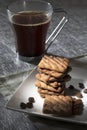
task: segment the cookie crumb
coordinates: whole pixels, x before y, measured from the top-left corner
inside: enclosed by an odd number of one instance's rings
[[[79,92],[78,93],[77,92],[75,96],[77,96],[79,98],[83,98],[82,94]]]

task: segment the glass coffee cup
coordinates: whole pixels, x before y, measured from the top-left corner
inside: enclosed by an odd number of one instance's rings
[[[51,21],[53,10],[52,5],[49,3],[44,1],[28,0],[19,0],[9,5],[7,9],[9,19],[13,30],[15,35],[16,41],[16,47],[17,57],[21,60],[27,62],[29,62],[33,60],[37,57],[39,57],[44,53],[46,48],[45,47],[46,39],[49,26]]]

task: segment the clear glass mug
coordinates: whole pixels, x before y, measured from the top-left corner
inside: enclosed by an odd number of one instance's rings
[[[46,50],[45,45],[46,41],[47,33],[50,23],[52,17],[53,9],[51,4],[47,2],[43,1],[29,0],[20,0],[10,4],[7,9],[8,16],[10,21],[15,35],[16,41],[16,48],[17,54],[20,60],[27,62],[28,62],[35,59],[36,57],[40,57],[45,51]],[[62,23],[64,22],[63,20]],[[60,26],[60,23],[59,24]]]

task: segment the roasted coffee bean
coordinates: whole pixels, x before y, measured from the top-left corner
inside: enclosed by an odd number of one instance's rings
[[[29,97],[28,100],[29,102],[34,103],[35,101],[34,97]]]
[[[20,106],[22,109],[26,109],[26,104],[22,102],[21,101]]]
[[[26,108],[33,108],[33,103],[31,102],[27,102],[26,106],[28,107]]]
[[[72,89],[74,89],[74,87],[75,86],[71,85],[67,88]]]
[[[79,83],[79,88],[84,89],[84,84],[83,83]]]

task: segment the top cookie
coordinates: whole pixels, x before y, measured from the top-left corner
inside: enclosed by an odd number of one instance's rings
[[[43,68],[55,71],[63,73],[66,71],[69,65],[69,60],[66,58],[59,57],[53,56],[45,55],[40,62],[38,66],[39,68]]]

